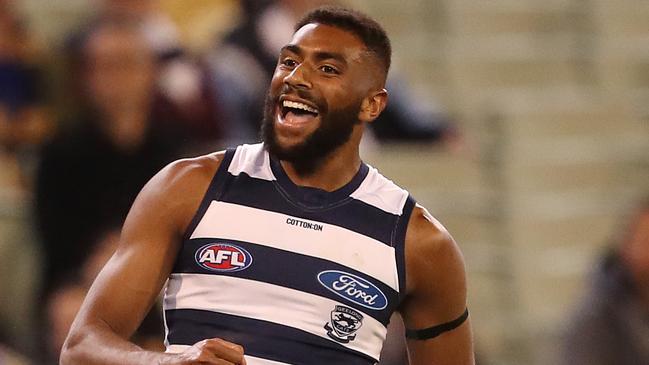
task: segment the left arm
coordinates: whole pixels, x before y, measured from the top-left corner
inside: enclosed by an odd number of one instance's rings
[[[413,212],[409,223],[405,249],[407,290],[406,297],[400,309],[407,330],[418,330],[424,339],[408,339],[407,344],[411,365],[471,365],[475,364],[470,319],[465,320],[459,326],[451,325],[445,327],[454,327],[436,335],[422,330],[450,323],[461,318],[467,306],[467,298],[466,277],[462,255],[457,245],[446,229],[423,208],[418,205]]]

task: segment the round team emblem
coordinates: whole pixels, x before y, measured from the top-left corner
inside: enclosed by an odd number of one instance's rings
[[[355,339],[355,333],[362,325],[363,315],[357,311],[348,307],[340,305],[336,305],[334,310],[332,310],[330,315],[331,321],[326,323],[324,327],[327,331],[327,335],[331,338],[342,343],[347,343]]]
[[[204,268],[212,271],[225,272],[230,272],[243,270],[250,266],[252,262],[252,255],[244,249],[235,245],[224,243],[212,243],[203,246],[196,251],[195,258],[197,264]]]

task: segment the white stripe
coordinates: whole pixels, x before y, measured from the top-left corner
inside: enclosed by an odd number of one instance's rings
[[[263,148],[263,143],[251,145],[245,144],[237,147],[232,160],[228,168],[228,172],[233,175],[236,176],[243,172],[252,177],[269,181],[276,180],[271,170],[269,156]]]
[[[329,260],[365,273],[381,281],[398,292],[399,288],[398,274],[394,248],[379,241],[347,229],[329,224],[297,218],[287,215],[220,201],[213,201],[190,238],[214,238],[238,240]],[[323,225],[322,231],[299,227],[287,223],[288,219],[293,219]]]
[[[350,196],[355,199],[360,200],[368,204],[376,207],[386,212],[397,215],[401,215],[403,211],[403,207],[408,196],[408,192],[402,189],[379,173],[376,169],[370,166],[368,174],[361,184]]]
[[[246,360],[247,365],[291,365],[286,363],[269,360],[251,356],[243,354]],[[180,353],[190,348],[192,346],[184,345],[169,345],[166,349],[165,353]]]
[[[262,282],[234,277],[200,274],[172,274],[165,292],[164,309],[194,309],[211,311],[266,321],[299,329],[333,342],[337,343],[328,336],[324,325],[331,321],[331,313],[335,306],[343,304],[326,298],[292,289]],[[356,333],[356,337],[353,341],[341,345],[378,359],[387,330],[378,320],[363,314],[362,325]]]
[[[378,172],[374,167],[369,166],[370,169],[368,174],[361,184],[350,196],[389,213],[401,216],[403,207],[408,196],[408,192],[398,186]],[[270,158],[268,154],[264,149],[263,143],[249,145],[245,144],[237,147],[233,159],[228,168],[228,172],[236,176],[243,172],[252,177],[264,180],[271,181],[276,180],[270,167]]]

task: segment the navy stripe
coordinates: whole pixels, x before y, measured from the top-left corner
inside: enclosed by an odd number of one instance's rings
[[[334,342],[301,330],[265,321],[207,311],[182,309],[165,311],[169,332],[167,338],[169,344],[182,345],[191,345],[204,339],[213,338],[219,338],[242,345],[246,354],[252,356],[270,360],[293,364],[328,365],[334,364],[361,365],[373,364],[378,361],[365,354],[352,350]]]
[[[278,183],[292,201],[296,204],[307,210],[312,209],[320,209],[332,207],[349,198],[349,195],[356,190],[367,176],[369,172],[369,168],[366,164],[362,163],[353,178],[346,184],[342,187],[334,191],[326,191],[318,188],[299,186],[293,183],[282,167],[280,162],[272,156],[270,156],[270,164],[271,170],[276,178]]]
[[[192,219],[183,236],[183,241],[188,240],[207,210],[213,199],[217,195],[220,190],[223,190],[223,185],[228,175],[227,170],[234,156],[235,149],[228,149],[225,153],[224,157],[215,173],[196,213]]]
[[[322,209],[311,209],[307,210],[303,207],[295,204],[282,190],[276,181],[270,181],[253,178],[242,172],[237,176],[229,175],[230,181],[218,199],[227,202],[279,213],[339,226],[390,245],[392,241],[392,233],[399,217],[356,199],[350,198],[335,206]]]
[[[175,273],[189,273],[223,275],[243,278],[272,284],[293,289],[327,298],[350,306],[374,318],[385,326],[389,323],[389,319],[399,302],[398,293],[392,288],[368,275],[337,263],[323,259],[240,241],[216,239],[192,239],[184,244],[173,271]],[[387,308],[380,310],[370,309],[344,297],[337,295],[318,282],[318,274],[327,270],[336,270],[356,275],[372,283],[385,294],[387,301]],[[228,272],[215,272],[201,266],[195,259],[195,253],[204,245],[215,242],[234,244],[248,251],[253,256],[252,265],[242,271]]]
[[[399,301],[403,300],[407,291],[406,286],[405,240],[408,226],[411,215],[416,203],[416,201],[409,195],[403,208],[403,212],[397,224],[394,240],[394,244],[399,281]]]

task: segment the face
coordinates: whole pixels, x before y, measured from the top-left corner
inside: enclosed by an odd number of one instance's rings
[[[129,29],[105,28],[90,36],[86,46],[85,52],[87,64],[86,71],[86,87],[90,98],[96,108],[107,111],[115,108],[132,109],[140,109],[148,105],[152,94],[154,85],[155,63],[154,57],[141,36],[136,31]]]
[[[371,57],[366,52],[366,48],[362,41],[351,33],[335,27],[319,24],[308,24],[297,31],[288,45],[282,48],[266,101],[262,134],[269,152],[284,160],[292,162],[298,172],[308,173],[313,171],[324,158],[349,141],[355,128],[362,128],[361,123],[370,121],[362,109],[374,95],[377,88],[377,81]]]

